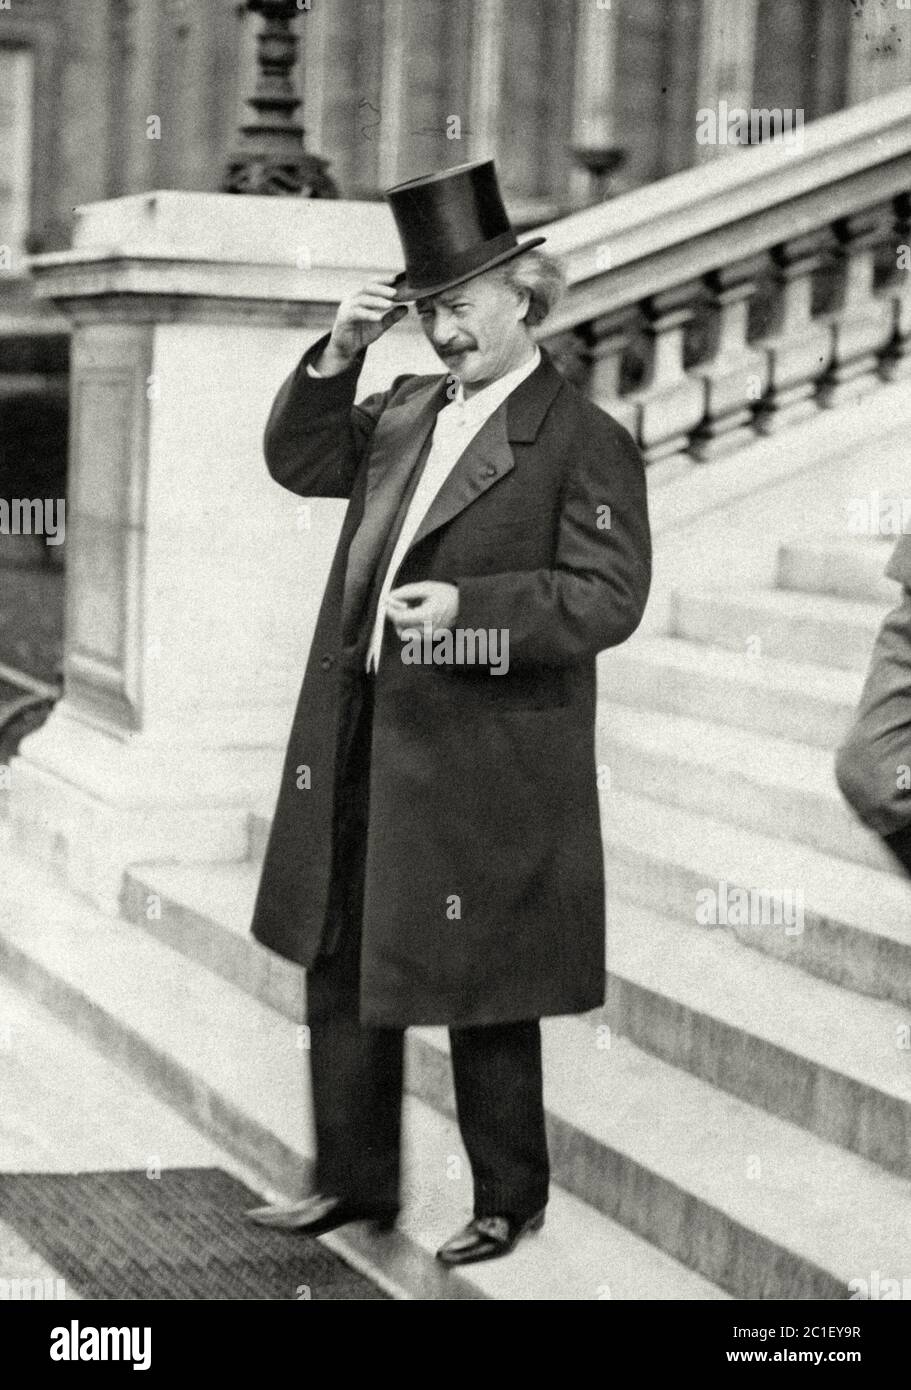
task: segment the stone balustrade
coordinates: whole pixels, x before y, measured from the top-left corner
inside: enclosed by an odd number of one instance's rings
[[[800,145],[777,142],[737,150],[731,157],[675,176],[548,227],[548,249],[565,260],[569,291],[546,331],[556,356],[575,361],[577,378],[594,399],[635,433],[656,482],[733,451],[821,410],[855,400],[881,379],[892,380],[908,372],[911,323],[911,101],[907,88],[806,126]]]

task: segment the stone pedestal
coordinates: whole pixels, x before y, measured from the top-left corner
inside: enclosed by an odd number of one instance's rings
[[[135,862],[224,860],[246,856],[249,812],[272,807],[285,742],[344,502],[297,499],[271,482],[261,455],[262,431],[274,393],[306,347],[330,326],[338,301],[351,287],[401,264],[397,238],[386,206],[164,192],[100,203],[81,211],[73,250],[34,261],[38,290],[73,321],[71,454],[67,526],[66,694],[42,729],[25,740],[12,767],[9,806],[15,837],[31,852],[59,864],[69,884],[109,910],[115,910],[124,866]],[[411,316],[370,351],[361,389],[384,386],[400,371],[434,369],[436,360]]]

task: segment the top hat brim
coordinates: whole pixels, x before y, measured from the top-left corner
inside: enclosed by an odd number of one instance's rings
[[[408,283],[407,271],[400,272],[391,282],[395,290],[394,303],[406,303],[434,296],[476,277],[493,268],[508,261],[546,241],[545,236],[537,236],[481,261],[465,272],[430,285],[417,287]]]

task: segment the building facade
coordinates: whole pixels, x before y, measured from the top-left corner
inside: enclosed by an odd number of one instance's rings
[[[619,147],[627,159],[616,187],[638,186],[719,154],[720,147],[695,143],[696,110],[718,104],[801,109],[807,121],[911,81],[911,24],[902,0],[420,0],[300,0],[298,81],[309,148],[326,157],[343,198],[374,198],[391,183],[483,155],[496,156],[508,200],[521,221],[545,220],[585,203],[592,187],[570,152],[572,146]],[[157,188],[216,190],[253,81],[256,17],[235,0],[0,0],[0,228],[14,264],[24,252],[66,247],[72,210],[81,203]]]
[[[324,157],[343,199],[376,199],[385,186],[434,169],[493,154],[511,213],[521,229],[724,154],[732,145],[696,138],[699,110],[739,106],[796,110],[808,121],[911,81],[911,0],[298,0],[296,80],[308,149]],[[0,0],[0,495],[20,454],[5,412],[10,400],[56,399],[57,422],[66,387],[66,327],[31,296],[27,256],[68,247],[74,209],[81,204],[159,188],[218,190],[256,74],[256,36],[261,20],[237,0]],[[580,148],[623,161],[611,183],[599,185],[577,156]]]

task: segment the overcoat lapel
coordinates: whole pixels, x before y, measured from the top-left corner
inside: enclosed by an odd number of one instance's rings
[[[438,410],[445,404],[445,376],[413,392],[406,401],[389,407],[380,416],[373,435],[368,463],[363,514],[348,551],[342,610],[342,630],[346,633],[363,607],[372,583],[377,563],[412,473],[433,428]]]
[[[381,553],[414,469],[433,428],[438,411],[446,404],[446,376],[417,389],[407,400],[384,410],[375,428],[368,465],[363,516],[349,547],[342,612],[342,631],[348,633],[367,600]],[[564,382],[544,348],[540,365],[502,403],[473,437],[432,502],[410,544],[409,551],[427,535],[456,516],[515,467],[510,442],[535,440],[546,412]]]
[[[563,381],[546,351],[542,349],[542,362],[497,408],[469,443],[432,502],[412,540],[410,549],[431,532],[446,524],[514,468],[511,442],[528,442],[535,439],[545,414]]]
[[[410,548],[417,544],[428,534],[448,522],[514,467],[513,455],[508,441],[506,403],[502,403],[491,415],[467,446],[431,503],[412,540]]]

